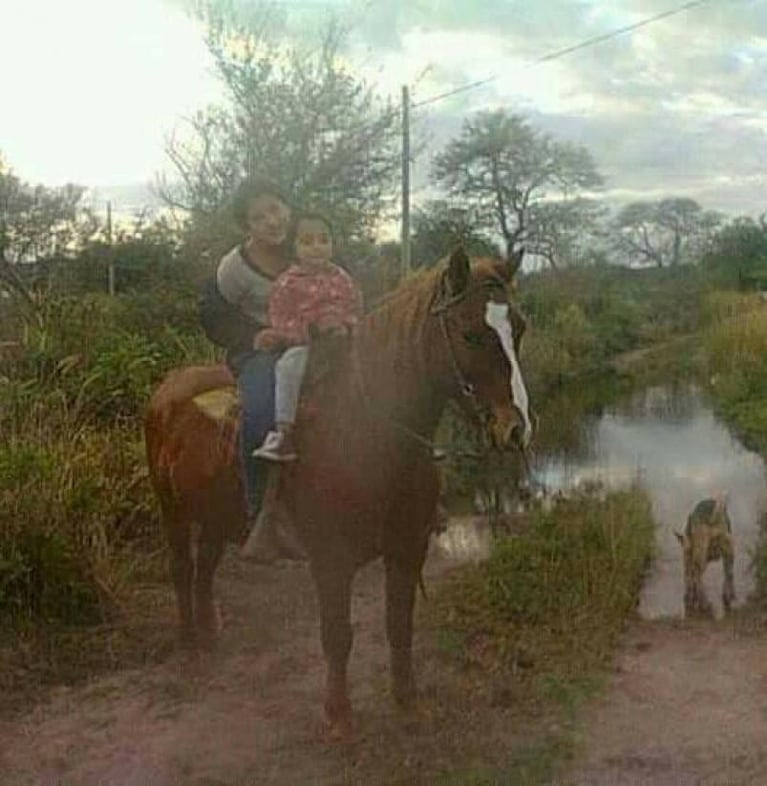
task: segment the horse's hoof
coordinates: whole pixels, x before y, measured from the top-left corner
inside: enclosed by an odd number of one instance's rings
[[[326,724],[325,736],[329,742],[350,742],[353,736],[352,712],[351,703],[345,695],[336,695],[332,690],[325,701],[324,712]]]
[[[328,719],[324,733],[325,740],[331,744],[348,744],[354,741],[354,730],[351,716],[345,716],[333,719]]]

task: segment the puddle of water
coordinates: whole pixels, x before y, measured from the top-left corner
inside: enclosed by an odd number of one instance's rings
[[[757,541],[759,516],[767,506],[767,487],[764,463],[759,456],[744,448],[715,417],[694,388],[676,389],[653,388],[635,396],[627,403],[595,418],[584,419],[580,455],[539,459],[536,468],[539,479],[551,490],[566,489],[585,481],[601,481],[608,488],[624,487],[638,478],[650,496],[654,517],[659,526],[656,535],[657,556],[651,573],[645,581],[639,607],[640,616],[651,618],[683,616],[683,566],[681,549],[673,531],[684,529],[688,514],[700,499],[726,491],[736,550],[734,571],[738,605],[743,603],[754,588],[754,578],[751,568],[751,553]],[[712,563],[704,575],[704,587],[718,617],[722,615],[721,599],[722,571],[720,563]]]

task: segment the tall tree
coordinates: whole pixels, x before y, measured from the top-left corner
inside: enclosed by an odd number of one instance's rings
[[[393,183],[398,172],[398,112],[389,102],[379,99],[370,87],[347,69],[341,57],[343,34],[337,25],[327,27],[318,48],[310,50],[271,38],[263,16],[241,16],[221,9],[219,3],[207,2],[201,8],[208,29],[207,43],[226,94],[225,104],[201,111],[191,119],[188,136],[170,139],[167,151],[180,179],[180,185],[163,184],[161,191],[170,204],[186,208],[200,224],[223,207],[239,182],[248,175],[258,175],[278,183],[296,204],[321,210],[329,215],[345,240],[367,237],[390,203]]]
[[[583,190],[599,188],[602,181],[591,156],[584,148],[557,140],[534,129],[520,116],[499,110],[477,114],[475,118],[466,121],[459,137],[450,142],[444,151],[434,158],[433,177],[452,195],[468,202],[475,211],[481,227],[502,237],[509,250],[522,240],[530,252],[544,254],[554,265],[557,243],[552,234],[554,211],[545,205],[557,202],[573,222],[586,224],[591,218],[582,195]]]
[[[413,220],[412,254],[414,267],[429,267],[449,253],[459,244],[463,245],[469,253],[479,255],[498,253],[497,245],[477,230],[477,223],[470,209],[453,205],[443,200],[431,200],[414,211]]]
[[[0,159],[0,286],[20,296],[30,307],[34,307],[29,288],[29,271],[38,272],[40,268],[58,259],[71,257],[95,228],[93,217],[81,205],[84,188],[74,185],[53,188],[25,183]]]
[[[531,208],[531,223],[535,230],[535,251],[541,257],[554,269],[560,266],[574,267],[591,264],[604,258],[604,227],[607,209],[600,201],[581,197],[575,197],[570,199],[542,201]]]
[[[744,216],[736,217],[716,232],[702,260],[703,268],[723,284],[750,288],[756,285],[763,289],[767,283],[767,222],[763,213],[758,222],[751,218]]]
[[[695,200],[685,197],[671,197],[656,201],[639,201],[628,204],[620,210],[612,223],[614,245],[632,261],[659,266],[676,265],[684,261],[692,261],[702,253],[707,243],[722,220],[722,215],[715,211],[705,211]]]

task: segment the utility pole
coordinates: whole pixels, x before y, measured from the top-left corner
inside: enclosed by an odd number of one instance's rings
[[[401,274],[403,279],[409,274],[411,263],[410,230],[410,102],[408,86],[403,85],[402,90],[402,207],[401,230]]]
[[[107,222],[106,226],[108,247],[108,292],[110,296],[115,296],[115,274],[114,257],[112,243],[112,218],[111,201],[107,201]]]

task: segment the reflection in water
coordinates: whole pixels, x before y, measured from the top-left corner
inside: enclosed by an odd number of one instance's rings
[[[650,496],[658,531],[656,537],[657,557],[643,589],[639,611],[643,617],[681,616],[683,612],[683,573],[681,549],[673,533],[684,528],[686,517],[700,499],[726,491],[736,548],[735,565],[736,605],[743,602],[754,587],[754,578],[750,569],[751,551],[756,543],[759,517],[767,505],[764,465],[760,457],[742,447],[716,419],[693,387],[651,388],[601,415],[581,419],[581,452],[577,457],[571,449],[566,460],[556,450],[539,456],[535,466],[539,479],[551,490],[565,489],[587,480],[600,480],[609,488],[623,487],[638,478]],[[721,615],[722,569],[720,563],[712,563],[704,575],[704,586],[717,614]]]

